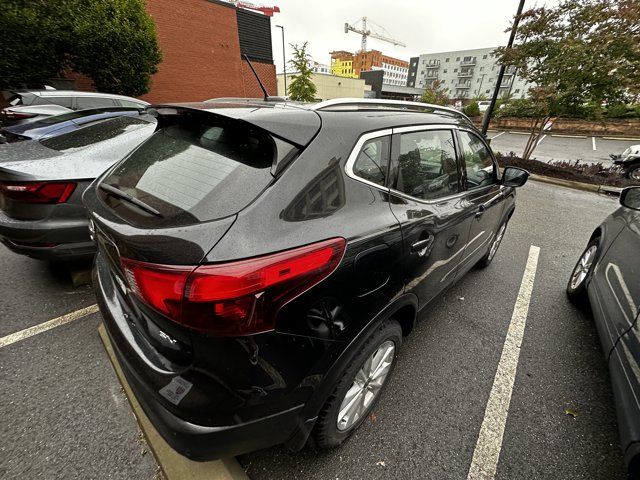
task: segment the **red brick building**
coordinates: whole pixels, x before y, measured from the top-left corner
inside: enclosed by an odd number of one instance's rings
[[[270,95],[277,95],[277,80],[272,55],[270,17],[247,10],[236,8],[232,5],[218,0],[147,0],[146,9],[155,21],[158,40],[163,56],[157,72],[151,79],[150,92],[140,98],[152,103],[171,102],[200,101],[217,97],[262,97],[262,92],[242,54],[246,54],[253,65]],[[77,88],[84,90],[91,89],[91,82],[73,75]]]

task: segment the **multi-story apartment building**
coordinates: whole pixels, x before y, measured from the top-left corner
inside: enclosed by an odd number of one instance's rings
[[[352,61],[352,68],[347,76],[354,75],[355,78],[359,78],[362,71],[383,70],[383,84],[404,86],[407,85],[409,62],[382,54],[382,52],[375,50],[369,50],[367,51],[361,51],[354,54],[344,51],[331,52],[332,64],[332,71],[336,76],[341,74],[336,73],[339,69],[333,67],[335,63],[342,66],[342,62]]]
[[[495,88],[500,67],[497,61],[497,56],[493,54],[495,47],[488,48],[444,52],[429,54],[423,54],[418,57],[412,57],[410,61],[407,86],[422,88],[430,88],[437,79],[441,86],[448,89],[450,98],[461,99],[483,96],[489,98]],[[509,93],[515,98],[523,98],[528,95],[529,84],[517,76],[517,71],[512,67],[507,67],[500,89],[501,95]]]

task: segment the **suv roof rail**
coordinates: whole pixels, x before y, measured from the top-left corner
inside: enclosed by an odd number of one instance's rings
[[[309,109],[316,110],[328,110],[332,109],[339,110],[343,107],[379,107],[385,109],[390,109],[414,111],[420,111],[429,110],[440,111],[454,114],[462,117],[467,120],[471,121],[464,113],[454,108],[432,104],[412,101],[391,100],[383,99],[347,98],[338,98],[324,101],[311,105]]]

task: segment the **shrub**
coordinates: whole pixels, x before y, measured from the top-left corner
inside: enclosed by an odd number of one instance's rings
[[[495,117],[513,117],[536,118],[540,116],[540,112],[541,106],[528,98],[523,99],[515,99],[508,102],[501,108],[495,110]]]
[[[480,111],[479,106],[477,101],[472,101],[470,104],[463,108],[463,112],[469,117],[475,117],[480,116]]]

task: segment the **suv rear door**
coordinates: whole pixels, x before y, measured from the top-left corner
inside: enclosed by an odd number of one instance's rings
[[[400,223],[403,237],[403,267],[406,289],[416,294],[421,308],[425,305],[454,280],[461,257],[467,242],[471,218],[462,185],[462,172],[456,151],[455,132],[449,125],[433,126],[402,127],[394,129],[392,151],[392,188],[390,194],[390,204],[392,211]]]

